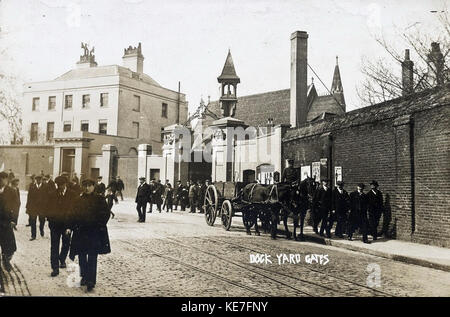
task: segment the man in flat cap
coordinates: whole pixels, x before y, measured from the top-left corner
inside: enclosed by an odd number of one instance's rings
[[[35,183],[31,184],[28,193],[26,206],[27,212],[30,216],[31,236],[30,242],[31,241],[36,239],[36,226],[37,218],[39,218],[39,225],[40,233],[42,237],[44,236],[45,216],[46,211],[47,207],[48,197],[48,192],[46,186],[43,184],[41,175],[37,175],[35,178]]]
[[[350,199],[349,195],[344,188],[344,184],[341,180],[336,183],[336,187],[333,191],[332,200],[332,214],[335,216],[332,216],[331,227],[332,227],[334,219],[335,218],[337,222],[336,226],[335,235],[338,237],[343,238],[343,235],[347,221],[347,215],[349,208],[349,203]]]
[[[382,192],[378,188],[379,186],[377,181],[374,180],[370,183],[371,189],[367,194],[367,207],[368,211],[369,233],[373,236],[373,240],[377,240],[377,230],[378,226],[383,210],[383,196]]]
[[[13,230],[16,224],[14,221],[13,208],[11,204],[14,194],[12,189],[8,185],[8,174],[5,172],[0,172],[0,243],[1,255],[4,268],[8,271],[12,269],[10,262],[15,251],[17,250],[15,238]]]
[[[349,219],[348,238],[351,242],[354,231],[359,227],[360,231],[363,236],[363,243],[369,243],[367,235],[367,199],[364,189],[365,185],[363,183],[359,183],[355,191],[350,194],[350,212]]]
[[[78,197],[76,193],[68,187],[68,179],[64,176],[58,176],[55,180],[57,188],[50,195],[50,202],[51,208],[48,209],[47,218],[49,223],[51,244],[50,257],[51,266],[52,270],[51,275],[53,277],[59,275],[59,268],[66,268],[66,258],[69,251],[70,243],[70,226],[72,211]],[[61,249],[60,248],[60,243],[62,244]]]
[[[146,219],[146,208],[150,198],[150,187],[146,182],[146,178],[144,177],[140,177],[139,180],[140,183],[137,189],[137,192],[135,202],[137,204],[136,209],[138,213],[138,222],[144,223]]]

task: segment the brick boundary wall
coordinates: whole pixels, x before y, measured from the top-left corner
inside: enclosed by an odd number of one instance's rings
[[[356,110],[340,116],[307,124],[306,126],[288,130],[283,139],[283,158],[294,158],[296,167],[319,161],[323,158],[327,158],[326,178],[334,180],[334,166],[341,166],[343,171],[343,181],[348,192],[354,191],[358,182],[366,183],[366,191],[370,188],[369,184],[372,179],[377,180],[383,193],[386,210],[380,222],[379,230],[387,236],[402,240],[450,247],[450,103],[450,86],[445,86],[407,98],[400,98],[387,103]]]

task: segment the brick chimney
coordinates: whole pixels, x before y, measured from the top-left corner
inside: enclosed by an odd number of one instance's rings
[[[429,66],[428,64],[429,81],[432,86],[439,85],[443,84],[444,57],[440,49],[440,44],[436,42],[431,42],[431,50],[428,56],[428,60]]]
[[[404,61],[401,63],[402,67],[402,95],[404,96],[412,93],[413,91],[413,84],[414,86],[413,77],[413,69],[414,63],[410,59],[410,53],[409,49],[405,49],[405,56]]]
[[[143,65],[144,57],[142,53],[141,43],[139,41],[138,47],[132,47],[131,45],[127,48],[124,49],[123,64],[124,67],[128,68],[134,72],[141,74],[143,74]]]
[[[296,127],[306,122],[308,110],[307,107],[307,46],[308,33],[304,31],[297,31],[291,34],[291,74],[290,81],[291,79],[290,90],[290,123],[292,127]]]

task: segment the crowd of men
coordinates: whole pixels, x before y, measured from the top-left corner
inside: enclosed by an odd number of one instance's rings
[[[148,185],[145,177],[140,177],[135,200],[138,217],[138,222],[146,222],[146,213],[152,213],[153,211],[153,205],[156,205],[156,211],[159,212],[166,209],[166,212],[171,212],[180,206],[180,210],[185,211],[188,207],[191,213],[195,213],[198,208],[199,213],[203,213],[203,203],[206,190],[209,185],[209,181],[188,182],[184,186],[181,181],[177,181],[176,185],[173,187],[167,179],[163,185],[160,180],[152,179]],[[149,211],[147,212],[147,204],[149,204]]]
[[[54,179],[49,175],[45,175],[41,170],[41,174],[31,176],[31,182],[28,187],[26,210],[28,217],[28,225],[31,230],[30,242],[37,238],[37,220],[39,220],[39,232],[43,238],[46,220],[50,230],[50,265],[52,270],[50,275],[54,277],[59,276],[59,268],[65,268],[67,255],[73,261],[77,255],[80,268],[81,283],[89,293],[96,285],[97,255],[110,253],[109,237],[106,225],[111,215],[115,217],[111,210],[114,200],[118,204],[117,194],[123,198],[121,192],[124,188],[121,178],[113,179],[107,187],[101,182],[101,177],[96,181],[89,179],[85,179],[80,183],[76,173],[70,178],[68,173],[63,173]],[[3,265],[7,271],[11,270],[10,260],[17,248],[14,233],[17,223],[20,206],[20,195],[17,180],[10,169],[9,173],[0,172],[0,242]]]
[[[311,210],[314,232],[322,236],[326,233],[327,238],[331,238],[331,230],[336,222],[335,232],[335,236],[342,238],[346,235],[348,240],[352,240],[355,232],[358,228],[364,243],[370,243],[368,239],[368,235],[372,236],[375,242],[378,237],[378,227],[380,219],[384,211],[383,200],[383,195],[379,188],[378,182],[374,179],[370,184],[370,190],[364,193],[365,183],[359,183],[354,191],[349,194],[344,188],[344,182],[338,180],[334,189],[331,188],[328,179],[324,179],[319,183],[315,181],[313,193]],[[294,160],[290,159],[282,174],[281,181],[293,184],[299,180],[299,171],[293,167]]]

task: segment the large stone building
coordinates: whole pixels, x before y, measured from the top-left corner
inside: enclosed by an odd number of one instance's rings
[[[46,174],[58,175],[62,172],[75,173],[82,177],[94,177],[101,175],[107,183],[111,176],[120,175],[131,188],[130,194],[134,190],[137,180],[139,144],[145,144],[145,155],[153,156],[152,165],[154,175],[158,177],[162,167],[160,155],[163,142],[161,135],[162,128],[186,119],[188,106],[184,94],[163,87],[143,71],[143,57],[141,43],[136,47],[124,48],[123,65],[97,66],[93,50],[89,51],[87,45],[83,44],[84,52],[74,68],[52,81],[25,83],[22,103],[24,144],[20,146],[5,146],[0,149],[2,161],[6,168],[11,168],[20,179],[23,189],[28,175],[42,171]]]

